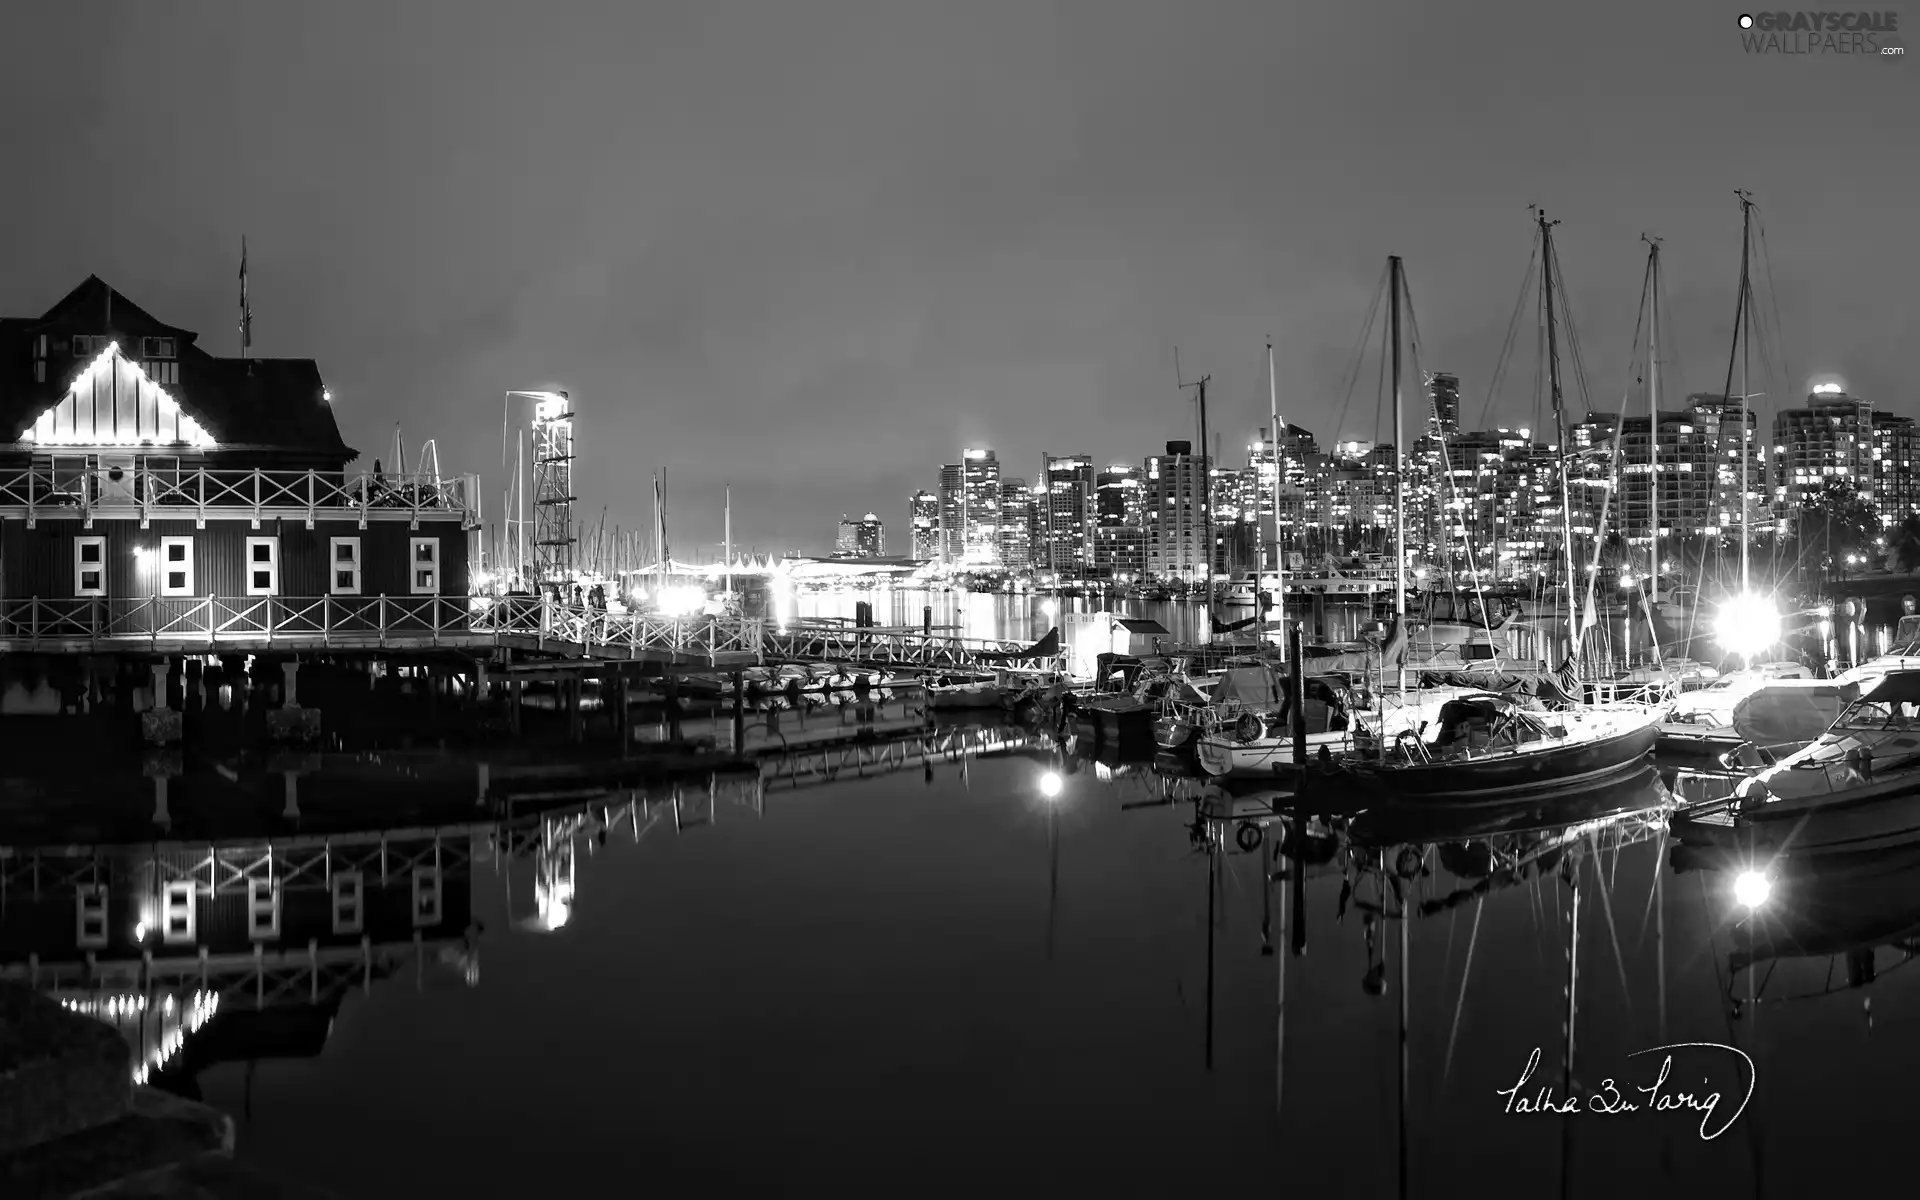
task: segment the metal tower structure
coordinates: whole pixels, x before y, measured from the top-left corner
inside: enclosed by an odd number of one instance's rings
[[[533,422],[534,582],[538,585],[561,584],[573,580],[575,539],[571,511],[575,498],[572,485],[573,445],[573,417],[567,392],[540,393]]]

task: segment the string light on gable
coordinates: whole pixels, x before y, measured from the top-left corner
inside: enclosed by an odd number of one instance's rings
[[[117,342],[112,342],[78,375],[62,399],[39,416],[24,440],[42,446],[132,446],[160,444],[214,447],[217,442],[182,409],[175,398],[120,352]],[[135,374],[131,430],[120,430],[110,406],[106,429],[101,428],[95,391],[105,374],[117,370],[124,362]],[[86,413],[86,428],[83,432],[80,420],[83,394],[92,402]],[[175,436],[162,438],[170,428]],[[142,412],[151,402],[151,413]]]

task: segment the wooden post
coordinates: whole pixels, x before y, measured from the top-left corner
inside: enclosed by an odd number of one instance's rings
[[[522,705],[524,682],[514,677],[509,684],[509,729],[512,734],[519,735],[522,731]]]
[[[745,749],[745,724],[744,683],[742,673],[735,671],[731,677],[734,690],[732,711],[733,751],[736,756],[743,754]]]

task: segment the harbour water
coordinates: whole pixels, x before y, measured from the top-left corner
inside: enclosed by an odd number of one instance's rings
[[[160,840],[183,852],[303,838],[288,862],[428,861],[445,891],[431,928],[409,923],[405,870],[395,864],[388,922],[361,966],[357,938],[327,924],[325,892],[290,906],[270,945],[297,969],[303,955],[345,955],[300,978],[264,973],[221,1007],[152,1077],[236,1115],[240,1157],[347,1197],[738,1186],[936,1191],[951,1186],[1125,1191],[1199,1180],[1354,1196],[1439,1195],[1488,1184],[1582,1196],[1807,1195],[1840,1179],[1878,1182],[1882,1151],[1903,1124],[1906,1068],[1920,1054],[1909,932],[1920,925],[1920,854],[1780,879],[1762,910],[1749,911],[1725,871],[1675,870],[1659,822],[1636,817],[1666,795],[1652,773],[1607,796],[1605,826],[1474,839],[1467,830],[1312,830],[1252,821],[1259,796],[1232,796],[1148,764],[1076,757],[1078,749],[1008,726],[947,726],[893,757],[824,751],[802,770],[639,780],[610,792],[528,797],[548,818],[475,804],[475,784],[509,768],[488,749],[446,750],[425,736],[347,751],[263,755],[211,731],[177,765],[86,759],[94,775],[76,782],[10,778],[0,810],[0,966],[17,975],[79,958],[71,902],[48,863],[92,845],[122,878]],[[922,592],[799,596],[800,615],[851,617],[860,598],[882,623],[960,625],[970,637],[1037,638],[1064,611],[1117,607],[1099,599]],[[1133,604],[1178,637],[1199,637],[1206,616],[1193,604]],[[781,728],[791,732],[857,719],[831,702]],[[1566,1106],[1570,973],[1575,1111]],[[100,954],[137,964],[118,928]],[[380,692],[389,704],[430,703],[430,694]],[[237,1010],[267,1014],[242,1028],[223,1024]]]
[[[1068,760],[1036,743],[1026,750],[816,786],[743,791],[692,779],[606,800],[639,802],[628,818],[571,841],[566,920],[537,920],[534,869],[480,832],[470,879],[477,967],[465,976],[407,970],[349,989],[318,1043],[254,1046],[254,1061],[216,1061],[172,1083],[239,1117],[241,1157],[354,1197],[536,1193],[558,1187],[942,1189],[951,1186],[1145,1187],[1214,1180],[1346,1196],[1440,1195],[1499,1181],[1527,1191],[1581,1195],[1748,1195],[1795,1195],[1880,1173],[1877,1154],[1904,1125],[1905,1080],[1920,1044],[1914,981],[1883,948],[1877,981],[1853,990],[1825,956],[1785,962],[1735,1018],[1751,974],[1728,975],[1743,938],[1725,875],[1672,872],[1657,833],[1595,835],[1588,854],[1541,860],[1475,898],[1465,850],[1337,852],[1263,894],[1262,870],[1297,871],[1267,843],[1243,851],[1233,825],[1196,827],[1193,785],[1124,765]],[[1562,1078],[1572,878],[1580,883],[1575,1079],[1591,1095],[1610,1078],[1629,1100],[1658,1080],[1661,1044],[1715,1042],[1751,1056],[1757,1088],[1726,1134],[1703,1140],[1701,1110],[1555,1115],[1519,1111]],[[1895,941],[1920,919],[1920,867],[1894,865],[1869,880],[1783,885],[1777,904],[1815,907],[1833,938]],[[1740,1107],[1742,1076],[1734,1050],[1677,1051],[1665,1093],[1721,1094],[1708,1133]],[[193,827],[209,841],[279,810],[277,783],[244,803],[245,777]],[[306,830],[327,830],[330,805],[366,804],[370,775],[328,793],[323,764],[302,802]],[[33,936],[17,901],[0,921],[10,948]],[[1403,976],[1396,887],[1412,910]],[[1398,1053],[1404,979],[1407,1067],[1403,1100]],[[1512,1097],[1535,1049],[1541,1066]],[[1402,1114],[1408,1181],[1399,1179]]]

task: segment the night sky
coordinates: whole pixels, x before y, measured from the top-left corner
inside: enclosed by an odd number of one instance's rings
[[[1489,412],[1488,385],[1529,258],[1529,203],[1553,214],[1595,405],[1613,408],[1626,382],[1647,230],[1665,237],[1674,391],[1718,388],[1724,373],[1738,266],[1738,187],[1755,192],[1766,227],[1786,365],[1772,388],[1798,396],[1828,376],[1889,410],[1920,416],[1910,365],[1920,61],[1846,56],[1757,57],[1742,52],[1734,4],[1339,3],[911,2],[504,4],[95,4],[11,4],[0,83],[1,219],[10,236],[0,313],[36,315],[92,272],[219,354],[234,354],[239,241],[248,236],[257,355],[318,358],[350,445],[383,456],[398,418],[411,444],[435,436],[447,471],[483,470],[497,517],[503,391],[566,386],[580,409],[583,514],[632,527],[648,521],[650,471],[668,467],[675,554],[703,558],[720,539],[722,484],[733,483],[736,540],[763,550],[826,551],[840,512],[879,512],[901,553],[906,499],[967,443],[994,446],[1011,475],[1035,476],[1044,451],[1137,461],[1193,427],[1173,366],[1215,377],[1211,418],[1234,464],[1266,412],[1263,340],[1276,338],[1281,412],[1322,436],[1375,437],[1374,367],[1347,404],[1342,385],[1386,255],[1404,254],[1422,337],[1419,367],[1460,373],[1467,424],[1533,421],[1531,335]]]

